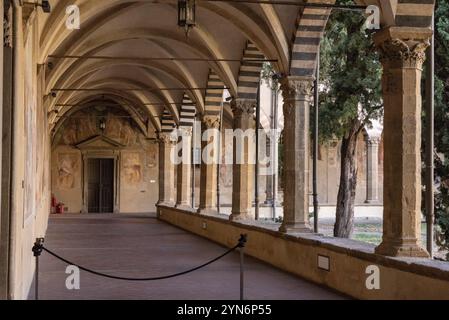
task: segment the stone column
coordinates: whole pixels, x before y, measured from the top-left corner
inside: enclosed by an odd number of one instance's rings
[[[367,155],[367,170],[366,185],[367,195],[366,204],[375,204],[379,202],[378,193],[378,169],[379,149],[380,137],[366,137]]]
[[[269,155],[271,163],[272,169],[266,176],[266,198],[265,203],[266,205],[270,205],[272,204],[274,200],[273,183],[274,178],[274,174],[273,157],[274,159],[273,150],[273,141],[270,140],[270,138],[267,138],[267,144],[266,142],[267,150],[269,150]]]
[[[282,79],[281,88],[283,92],[284,102],[284,115],[285,119],[284,132],[284,220],[279,232],[287,233],[290,232],[297,232],[308,233],[312,231],[309,221],[309,176],[310,142],[309,122],[310,102],[312,98],[313,78],[305,77],[289,77]]]
[[[8,1],[0,5],[0,14],[3,19],[3,27],[2,31],[3,37],[3,46],[1,49],[1,56],[0,63],[1,75],[0,92],[1,90],[0,100],[2,104],[0,107],[2,135],[1,150],[0,148],[2,169],[1,176],[1,192],[0,223],[0,300],[8,300],[9,250],[10,239],[9,235],[10,221],[10,197],[11,175],[10,175],[12,163],[10,154],[12,147],[12,141],[11,136],[13,127],[11,125],[12,117],[11,113],[13,101],[13,61],[12,32],[12,10]]]
[[[177,143],[177,137],[172,133],[168,133],[164,132],[159,134],[159,200],[158,205],[174,206],[175,202],[174,187],[174,162],[171,155],[174,155],[175,147]]]
[[[421,112],[422,108],[421,85],[422,66],[425,59],[425,51],[428,46],[431,33],[431,29],[405,28],[391,27],[376,34],[375,41],[380,51],[383,68],[383,96],[385,112],[384,121],[385,147],[384,172],[384,220],[383,243],[375,250],[377,254],[392,256],[417,257],[428,257],[428,253],[421,247],[421,194],[422,190],[421,177]]]
[[[255,127],[256,129],[255,116],[256,100],[250,99],[234,99],[231,103],[234,119],[234,150],[233,179],[232,202],[232,213],[230,217],[231,221],[250,219],[255,219],[252,215],[252,205],[254,197],[254,190],[253,185],[255,165]]]
[[[207,132],[211,133],[206,141],[202,141],[201,171],[200,182],[200,203],[198,212],[202,214],[217,214],[217,174],[218,152],[216,144],[218,138],[217,134],[220,126],[220,116],[204,116],[202,119],[202,140],[207,138],[203,135]]]
[[[191,180],[192,158],[192,137],[193,131],[191,127],[181,127],[179,129],[181,146],[182,146],[181,154],[182,158],[181,162],[177,166],[177,196],[176,207],[182,209],[192,209],[191,196],[192,184]]]

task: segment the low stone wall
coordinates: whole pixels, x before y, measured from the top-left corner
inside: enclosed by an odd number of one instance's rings
[[[278,268],[358,299],[449,299],[449,263],[435,261],[424,259],[410,259],[385,257],[374,254],[374,246],[350,240],[342,239],[328,238],[317,235],[287,235],[277,232],[277,225],[273,224],[229,222],[224,216],[206,216],[189,211],[181,210],[170,207],[160,206],[158,210],[158,219],[228,247],[234,246],[241,234],[248,234],[248,244],[245,252],[251,256],[266,262]],[[379,269],[380,289],[369,290],[366,284],[370,274],[366,273],[373,267]],[[320,267],[329,258],[329,272],[319,268],[319,257],[325,257],[320,259]]]

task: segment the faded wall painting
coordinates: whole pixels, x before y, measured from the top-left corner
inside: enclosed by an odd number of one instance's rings
[[[78,155],[73,153],[61,153],[58,157],[58,175],[57,179],[59,188],[65,190],[69,190],[75,188],[76,174],[78,170],[80,164]]]
[[[124,153],[123,156],[123,176],[125,184],[131,186],[137,186],[143,181],[141,155],[138,153]]]

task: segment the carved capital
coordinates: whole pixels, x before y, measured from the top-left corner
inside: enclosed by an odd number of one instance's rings
[[[4,13],[3,23],[4,33],[4,47],[11,48],[12,46],[12,37],[11,12],[11,8]]]
[[[162,144],[169,145],[174,145],[179,141],[174,133],[175,132],[160,132],[158,135],[159,142]]]
[[[283,93],[283,97],[285,102],[294,101],[308,101],[311,99],[313,92],[313,78],[289,77],[284,77],[281,81],[281,89]]]
[[[212,129],[219,129],[220,127],[220,117],[218,116],[213,116],[207,115],[209,116],[203,116],[202,118],[202,122],[207,130]]]
[[[231,106],[234,117],[241,117],[245,116],[249,117],[254,116],[256,108],[257,101],[252,99],[233,99],[231,103]]]
[[[183,137],[191,137],[193,134],[193,129],[192,127],[180,126],[178,130],[179,135]]]
[[[404,39],[395,38],[391,39],[388,39],[378,44],[378,49],[380,53],[380,59],[383,65],[387,67],[400,68],[416,68],[421,69],[426,58],[426,49],[430,44],[429,39]]]
[[[381,138],[382,137],[367,137],[366,140],[367,145],[370,146],[378,146],[380,144]]]

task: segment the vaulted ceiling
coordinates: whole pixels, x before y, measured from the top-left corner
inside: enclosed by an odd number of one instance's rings
[[[45,78],[45,104],[48,110],[59,110],[59,117],[55,114],[50,117],[50,122],[56,123],[60,116],[75,106],[82,104],[112,100],[136,109],[136,114],[142,114],[142,110],[148,113],[140,118],[156,130],[160,130],[160,116],[165,108],[169,110],[175,122],[179,121],[179,106],[185,92],[195,103],[199,113],[204,113],[205,103],[205,88],[211,70],[218,75],[233,97],[238,93],[238,80],[242,57],[248,41],[252,42],[268,60],[276,60],[273,64],[277,72],[289,75],[291,51],[295,32],[302,9],[298,7],[266,4],[258,4],[197,0],[197,24],[186,37],[185,31],[177,26],[177,0],[51,0],[53,11],[49,14],[39,13],[39,63],[46,65]],[[393,24],[398,1],[357,1],[361,4],[378,4],[382,9],[382,21],[385,26]],[[74,3],[79,7],[81,15],[81,29],[69,30],[66,26],[66,8]],[[62,58],[62,56],[101,56],[101,59]],[[176,58],[172,60],[153,60],[144,58]],[[307,2],[336,2],[331,0],[315,0]],[[215,61],[185,61],[186,58]],[[163,90],[170,88],[177,90]]]

